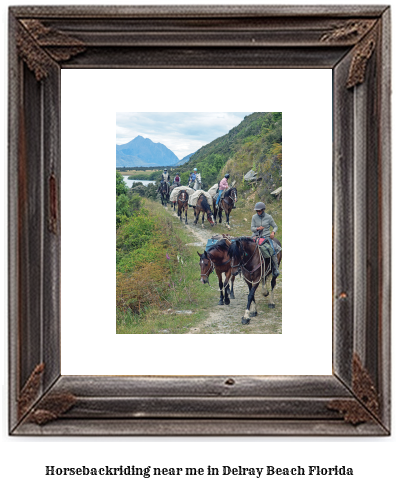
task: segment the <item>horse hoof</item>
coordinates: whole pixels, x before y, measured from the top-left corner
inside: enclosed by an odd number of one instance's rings
[[[268,304],[268,308],[275,308],[275,304]]]
[[[242,324],[246,325],[250,323],[250,319],[245,319],[243,316],[242,319]]]
[[[230,303],[230,299],[229,298],[225,298],[225,305],[229,305]]]
[[[218,304],[219,305],[224,305],[224,303],[221,299]]]
[[[267,297],[269,294],[268,290],[267,292],[262,292],[262,295],[265,297]]]
[[[250,315],[250,317],[255,317],[259,314],[256,312],[251,312]]]
[[[230,295],[230,299],[235,299],[235,297],[233,293]]]

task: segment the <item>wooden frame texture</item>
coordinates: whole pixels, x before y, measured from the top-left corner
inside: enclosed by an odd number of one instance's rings
[[[266,6],[42,7],[11,7],[9,11],[9,358],[9,432],[14,435],[387,435],[390,431],[390,71],[390,9],[386,6]],[[333,275],[333,364],[331,376],[258,376],[156,377],[131,376],[119,377],[61,376],[60,371],[60,251],[61,240],[60,69],[109,68],[320,68],[333,69],[334,139],[333,151],[334,195]]]

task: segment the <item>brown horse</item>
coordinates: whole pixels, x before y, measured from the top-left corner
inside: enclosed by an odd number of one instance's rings
[[[265,288],[265,281],[272,272],[271,258],[265,259],[260,252],[258,245],[258,238],[256,241],[251,237],[240,237],[233,240],[228,250],[228,254],[232,259],[231,269],[234,276],[241,272],[249,289],[248,300],[244,316],[242,319],[242,324],[248,324],[251,317],[257,316],[257,312],[255,300],[255,293],[260,281],[262,281],[262,292],[265,297],[270,293]],[[268,305],[269,308],[275,308],[274,297],[274,288],[276,284],[276,277],[273,276],[271,282],[271,298]],[[280,264],[282,257],[281,250],[277,255],[278,264]],[[274,239],[275,242],[281,247],[280,241]]]
[[[216,200],[218,195],[217,193],[213,198],[213,205],[215,219],[219,214],[219,223],[222,223],[222,213],[224,209],[226,217],[226,225],[230,230],[229,218],[231,211],[235,205],[237,198],[237,189],[233,187],[227,190],[223,198],[219,200],[219,204],[217,208],[216,204]]]
[[[200,257],[201,277],[201,282],[204,284],[209,284],[209,275],[214,271],[216,272],[219,282],[220,299],[218,305],[230,305],[230,298],[234,300],[234,281],[235,277],[231,275],[231,259],[228,253],[229,246],[225,239],[222,239],[201,254],[197,252]],[[222,273],[225,273],[225,281],[222,280]],[[229,285],[229,281],[231,278],[231,291]],[[225,293],[223,294],[223,288]]]
[[[161,181],[160,183],[157,191],[160,193],[161,197],[161,201],[163,206],[167,206],[169,199],[170,193],[170,189],[169,184],[165,181]]]
[[[179,218],[180,216],[180,221],[182,221],[182,212],[185,211],[185,224],[187,224],[187,220],[188,200],[189,196],[187,192],[188,191],[183,190],[181,191],[180,191],[177,197],[177,201],[178,207],[177,214]]]
[[[214,217],[213,219],[212,211],[208,203],[206,196],[202,194],[198,199],[197,203],[194,209],[194,215],[195,219],[194,221],[194,225],[196,225],[198,221],[200,213],[202,212],[202,226],[204,229],[204,216],[205,212],[207,214],[207,218],[212,227],[213,226],[215,225]]]

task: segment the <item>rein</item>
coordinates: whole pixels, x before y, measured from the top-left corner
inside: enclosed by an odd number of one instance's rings
[[[245,264],[241,264],[242,258],[238,264],[231,267],[237,267],[241,265],[242,269],[249,273],[250,275],[256,271],[260,268],[261,268],[261,272],[259,280],[255,282],[246,278],[249,281],[251,281],[252,285],[257,284],[261,281],[264,276],[268,274],[271,269],[270,259],[268,266],[267,270],[266,271],[265,264],[265,260],[261,254],[259,249],[259,245],[260,244],[256,243],[256,246],[251,256],[246,262]],[[256,250],[257,252],[258,250],[259,254],[260,263],[252,270],[251,271],[244,267],[246,266],[255,254]],[[245,275],[243,272],[244,277],[245,279]]]

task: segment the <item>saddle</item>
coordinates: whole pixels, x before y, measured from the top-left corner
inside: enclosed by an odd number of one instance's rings
[[[267,239],[263,237],[257,238],[259,237],[253,237],[253,239],[259,246],[259,248],[262,254],[265,258],[269,258],[273,255],[276,254],[281,251],[281,247],[274,239],[270,239],[272,243],[272,245],[270,244],[269,239]]]

